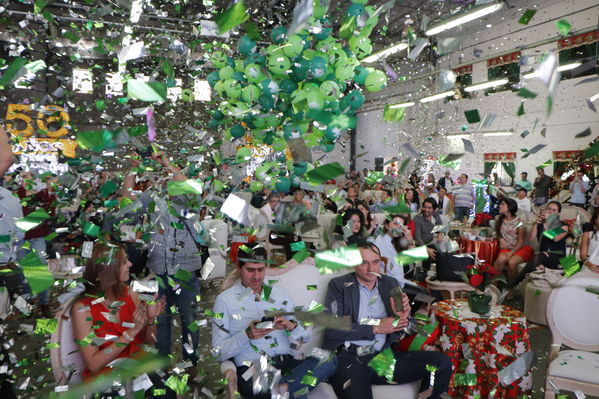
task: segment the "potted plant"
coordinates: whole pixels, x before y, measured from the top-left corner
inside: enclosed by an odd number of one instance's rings
[[[488,287],[497,282],[506,282],[505,277],[502,273],[495,270],[492,265],[477,261],[476,264],[470,265],[466,267],[466,272],[462,276],[465,282],[475,289],[473,291],[468,293],[468,304],[471,311],[482,316],[488,315],[491,309],[491,304],[492,296],[487,291]]]

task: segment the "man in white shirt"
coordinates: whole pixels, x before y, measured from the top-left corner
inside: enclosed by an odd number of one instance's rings
[[[248,244],[244,252],[240,252],[240,256],[238,269],[240,278],[233,286],[217,296],[213,310],[215,315],[212,321],[212,344],[222,361],[232,358],[237,368],[238,382],[238,390],[243,398],[271,398],[270,392],[254,392],[253,388],[251,363],[260,360],[262,355],[267,355],[272,366],[281,370],[283,375],[280,381],[279,392],[286,390],[293,397],[302,397],[317,386],[302,379],[309,371],[319,382],[331,376],[336,371],[336,357],[323,360],[312,357],[302,360],[292,358],[292,343],[307,342],[311,337],[311,332],[293,319],[281,316],[268,320],[263,319],[266,313],[278,310],[289,312],[294,311],[294,305],[286,292],[276,285],[270,286],[264,284],[266,265],[266,251],[255,244]]]
[[[518,206],[518,210],[521,211],[531,212],[532,208],[532,205],[530,200],[527,195],[527,190],[524,188],[520,186],[517,190],[517,197],[514,199]]]
[[[447,194],[447,188],[440,186],[437,193],[432,193],[429,197],[435,199],[438,205],[438,213],[442,215],[447,215],[451,210],[451,201]]]
[[[570,184],[569,190],[572,195],[570,199],[569,204],[580,207],[584,209],[586,201],[586,192],[588,189],[588,182],[583,180],[584,174],[582,171],[577,171],[574,178]]]

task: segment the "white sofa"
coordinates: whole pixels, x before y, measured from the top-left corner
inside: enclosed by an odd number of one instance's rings
[[[278,286],[283,287],[292,299],[295,306],[302,306],[307,309],[313,300],[324,305],[329,280],[334,277],[341,276],[352,269],[332,274],[320,274],[314,263],[314,258],[308,258],[301,265],[293,261],[288,262],[284,268],[278,268],[268,269],[265,280],[272,282],[274,280]],[[416,398],[419,390],[419,382],[407,384],[395,385],[373,385],[373,396],[377,399],[407,399]],[[309,395],[309,399],[336,399],[336,396],[330,384],[322,383]],[[312,340],[301,347],[301,352],[305,355],[309,354],[314,347],[320,347],[323,340],[323,334],[321,330],[314,334]],[[236,370],[232,361],[221,362],[221,372],[226,373]],[[312,287],[316,285],[316,289],[307,289]]]

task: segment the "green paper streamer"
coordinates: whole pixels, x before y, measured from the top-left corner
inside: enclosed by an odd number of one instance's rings
[[[35,295],[48,289],[52,286],[54,280],[51,274],[48,270],[47,264],[42,261],[35,252],[31,252],[18,262],[22,269],[24,274],[28,281],[33,295]]]
[[[523,14],[519,20],[518,22],[521,24],[526,25],[527,25],[536,13],[536,10],[531,9],[527,9]]]
[[[49,214],[42,208],[39,208],[34,211],[30,213],[26,216],[18,220],[15,224],[21,231],[26,232],[40,225],[46,220],[50,218]]]
[[[546,168],[547,167],[553,163],[554,162],[550,159],[548,160],[542,164],[536,167],[536,169]]]
[[[94,238],[97,238],[99,234],[100,230],[100,226],[90,222],[86,222],[83,227],[83,233],[87,235]]]
[[[339,37],[344,39],[348,39],[351,35],[352,36],[355,29],[357,25],[357,21],[355,16],[353,16],[348,19],[345,20],[342,24],[339,30]]]
[[[332,250],[324,251],[316,254],[315,262],[321,274],[330,274],[337,270],[349,267],[353,267],[362,263],[361,253],[359,249],[355,247],[342,247]]]
[[[560,260],[560,264],[561,264],[564,271],[564,276],[566,277],[570,277],[576,273],[581,269],[580,265],[576,258],[576,255],[573,254],[568,256],[561,259]]]
[[[264,301],[268,301],[270,297],[270,295],[272,291],[272,286],[265,284],[263,284],[262,289],[262,300]]]
[[[0,87],[3,87],[15,81],[17,77],[19,71],[27,64],[27,60],[23,58],[17,57],[12,62],[10,65],[4,72],[0,78]]]
[[[235,3],[228,8],[222,13],[216,17],[215,16],[215,21],[219,29],[219,33],[223,34],[227,32],[237,26],[243,23],[249,19],[249,14],[247,10],[243,0],[238,1],[240,2]]]
[[[169,181],[167,184],[167,189],[168,195],[174,195],[172,196],[180,195],[184,195],[188,194],[193,195],[202,194],[202,183],[201,179],[190,179],[183,181]]]
[[[334,162],[319,167],[311,170],[305,174],[307,181],[314,185],[318,185],[323,184],[327,181],[344,174],[345,170],[338,162]]]
[[[140,80],[131,79],[127,81],[127,93],[129,98],[149,102],[165,102],[167,97],[167,88],[165,83],[159,82],[144,82]]]
[[[561,227],[559,227],[554,229],[545,231],[543,232],[543,236],[547,237],[548,239],[553,240],[556,236],[565,232]]]
[[[174,375],[170,376],[165,383],[166,386],[170,388],[174,391],[179,395],[184,395],[189,389],[187,382],[190,374],[185,374],[180,378]]]
[[[396,361],[393,350],[391,348],[387,348],[375,356],[368,364],[379,376],[384,377],[390,382],[394,380],[393,379]]]
[[[402,201],[396,205],[384,207],[382,208],[384,212],[391,214],[410,214],[411,212],[410,208],[408,207],[406,203]]]
[[[302,378],[301,383],[307,385],[314,387],[319,383],[318,378],[310,371],[308,371]]]
[[[396,256],[396,261],[400,266],[412,263],[416,261],[428,259],[429,255],[427,249],[425,245],[413,248],[403,251]]]
[[[525,88],[521,88],[518,92],[518,96],[525,98],[533,99],[537,97],[537,94]]]
[[[296,252],[306,248],[305,242],[301,241],[297,242],[295,242],[290,244],[290,248],[292,252]]]
[[[381,172],[369,171],[367,177],[366,175],[365,180],[366,184],[371,185],[378,183],[383,180],[384,176],[384,172]]]
[[[101,197],[108,197],[108,196],[116,191],[118,187],[117,183],[113,181],[107,181],[100,189],[100,193]]]

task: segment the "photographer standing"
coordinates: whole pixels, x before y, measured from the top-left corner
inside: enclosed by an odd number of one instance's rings
[[[589,187],[588,182],[583,180],[584,174],[582,171],[577,171],[571,183],[570,182],[569,190],[572,195],[569,202],[570,205],[576,206],[584,209],[586,201],[586,193]]]

